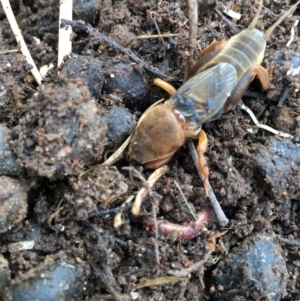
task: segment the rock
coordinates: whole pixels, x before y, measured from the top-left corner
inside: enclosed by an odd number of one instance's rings
[[[279,301],[285,290],[287,279],[287,270],[281,249],[272,235],[264,233],[257,234],[247,238],[242,244],[235,248],[219,263],[217,268],[213,273],[213,286],[210,291],[214,291],[213,296],[214,300],[260,300]]]
[[[0,233],[6,232],[12,228],[16,224],[21,221],[26,217],[27,209],[27,194],[22,181],[5,176],[0,176],[0,192],[1,190],[0,197]]]
[[[286,138],[281,141],[271,138],[269,146],[263,146],[255,157],[255,161],[264,178],[264,180],[267,186],[265,190],[272,195],[275,199],[279,199],[288,201],[294,198],[299,197],[300,193],[300,154],[299,147]]]
[[[134,117],[127,109],[120,107],[113,107],[106,113],[104,119],[106,123],[107,127],[108,149],[117,149],[127,138],[131,134],[132,134],[136,127],[137,122]]]
[[[12,285],[5,290],[3,294],[3,300],[18,301],[57,301],[82,300],[82,294],[83,284],[81,283],[80,274],[74,265],[71,265],[63,261],[56,262],[51,260],[50,262],[43,263],[37,267],[29,271],[24,275],[14,280]]]

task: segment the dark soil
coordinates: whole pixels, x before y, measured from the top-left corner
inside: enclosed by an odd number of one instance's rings
[[[300,124],[299,27],[295,27],[295,37],[290,46],[286,47],[293,25],[300,14],[300,8],[276,29],[268,42],[263,66],[272,74],[271,88],[264,93],[255,80],[243,100],[260,122],[292,135],[294,139],[283,139],[256,127],[248,115],[238,108],[224,114],[217,120],[203,125],[210,141],[206,155],[210,170],[210,183],[231,224],[222,228],[216,219],[209,218],[205,230],[191,240],[186,240],[173,233],[147,229],[146,223],[156,215],[157,219],[180,225],[190,223],[193,218],[176,185],[176,179],[193,211],[198,213],[211,206],[187,148],[183,146],[168,164],[171,170],[154,185],[151,196],[145,197],[140,216],[132,216],[129,204],[121,205],[145,185],[142,176],[146,178],[152,173],[135,163],[136,172],[125,170],[131,163],[123,159],[106,169],[98,165],[121,144],[133,130],[139,117],[152,103],[168,95],[153,85],[154,75],[111,46],[77,28],[73,40],[73,52],[58,75],[56,69],[50,70],[41,87],[37,86],[30,72],[30,67],[19,52],[6,52],[18,48],[4,13],[0,8],[0,176],[0,284],[2,300],[260,300],[300,300],[300,263],[299,258],[300,236]],[[188,51],[189,26],[187,1],[135,1],[75,1],[74,16],[91,24],[114,41],[129,49],[145,62],[170,77],[183,79]],[[38,67],[57,63],[58,21],[58,1],[17,1],[11,1],[24,38]],[[258,1],[200,1],[196,56],[214,40],[229,39],[233,34],[230,28],[214,10],[215,4],[221,12],[227,6],[242,14],[241,19],[234,22],[239,29],[247,28],[256,13]],[[258,28],[264,32],[294,1],[264,1]],[[158,34],[155,22],[161,33],[181,33],[177,38],[151,39],[135,39],[136,35]],[[123,211],[121,228],[114,228],[115,213]],[[179,81],[170,83],[177,88],[183,83]],[[214,251],[214,238],[218,236]],[[188,271],[198,262],[198,267]],[[140,283],[145,286],[135,290]]]

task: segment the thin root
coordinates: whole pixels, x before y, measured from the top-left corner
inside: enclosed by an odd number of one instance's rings
[[[140,210],[143,199],[149,192],[149,191],[160,177],[169,171],[169,167],[167,165],[163,165],[163,166],[155,170],[150,176],[147,180],[147,188],[144,187],[140,189],[136,197],[133,205],[132,210],[133,215],[137,216],[140,214]]]
[[[291,37],[289,41],[287,42],[286,47],[289,47],[293,41],[295,36],[295,29],[297,26],[299,22],[299,20],[296,20],[292,27],[291,28]]]
[[[124,211],[124,210],[130,202],[134,199],[134,195],[130,195],[120,207],[120,211],[114,216],[114,220],[113,224],[114,228],[118,228],[119,227],[123,224],[122,215]]]
[[[42,79],[42,77],[37,68],[34,61],[33,60],[25,42],[18,25],[15,18],[14,14],[11,8],[9,0],[1,0],[1,2],[7,18],[10,24],[12,30],[15,36],[17,42],[20,47],[22,53],[25,57],[28,64],[32,65],[33,67],[31,70],[31,72],[36,81],[38,85],[41,85]]]
[[[289,138],[293,138],[295,137],[291,135],[277,130],[264,124],[259,123],[259,122],[252,111],[246,106],[243,104],[239,107],[242,109],[246,111],[250,116],[253,121],[257,127],[268,131],[276,135],[279,135],[280,137]]]

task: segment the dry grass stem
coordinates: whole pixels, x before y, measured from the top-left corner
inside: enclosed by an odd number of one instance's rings
[[[37,68],[33,60],[25,42],[18,25],[16,21],[15,17],[11,8],[9,0],[1,0],[2,5],[6,15],[17,42],[20,48],[22,53],[25,57],[28,64],[32,65],[34,67],[30,70],[35,79],[38,85],[41,85],[42,79],[42,77]]]
[[[155,170],[150,176],[147,180],[147,188],[144,187],[140,189],[136,197],[133,205],[132,210],[133,215],[137,215],[136,216],[140,214],[140,210],[143,199],[149,192],[158,179],[163,175],[169,170],[169,167],[166,165],[163,166]]]
[[[63,62],[63,58],[71,53],[72,49],[72,45],[71,36],[72,31],[71,27],[59,27],[59,31],[58,52],[58,68],[60,67]],[[72,20],[72,16],[73,0],[61,0],[60,3],[59,20],[63,19],[67,19]]]
[[[13,53],[17,53],[18,51],[18,49],[13,49],[11,50],[6,50],[0,51],[0,55],[4,54]]]

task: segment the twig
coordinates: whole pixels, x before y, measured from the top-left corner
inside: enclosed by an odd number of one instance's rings
[[[97,211],[95,211],[89,214],[89,218],[91,218],[99,216],[103,216],[110,215],[110,214],[118,212],[121,208],[123,206],[119,207],[118,207],[105,210]],[[125,204],[127,205],[122,208],[123,212],[124,211],[130,208],[132,206],[129,204]]]
[[[152,18],[152,20],[155,26],[156,30],[159,36],[160,35],[161,35],[160,29],[157,23],[155,18]],[[166,47],[166,43],[165,43],[164,39],[162,39],[162,43],[164,47]]]
[[[222,18],[223,22],[225,22],[230,28],[233,34],[237,34],[242,31],[236,27],[233,22],[232,22],[225,17],[216,7],[215,9],[216,13]]]
[[[106,247],[103,239],[102,236],[96,226],[90,222],[86,220],[82,222],[84,223],[83,224],[89,228],[93,230],[97,237],[99,246],[100,246],[105,256],[104,261],[105,265],[110,263],[111,262],[111,258],[109,252]]]
[[[209,198],[214,209],[218,220],[221,225],[226,225],[229,221],[222,209],[211,187],[209,183],[208,184],[208,190]],[[189,138],[187,142],[192,157],[197,170],[200,177],[204,184],[204,179],[199,167],[198,160],[198,156],[193,141]]]
[[[188,276],[189,274],[195,271],[196,271],[206,263],[210,255],[210,252],[205,255],[204,259],[196,263],[185,269],[177,270],[168,270],[167,273],[174,276],[179,277],[179,278]]]
[[[161,34],[145,35],[139,35],[134,38],[136,39],[145,39],[160,38],[175,37],[180,36],[180,34],[164,33],[165,34]]]
[[[10,53],[15,53],[19,51],[18,49],[14,49],[10,50],[6,50],[0,51],[0,55]]]
[[[140,210],[142,202],[147,193],[151,193],[151,189],[158,179],[163,175],[169,170],[169,167],[166,165],[163,166],[155,170],[146,181],[146,187],[141,188],[138,193],[135,199],[134,203],[132,207],[132,211],[133,215],[137,215],[136,216],[140,214]]]
[[[281,107],[283,103],[286,99],[289,93],[290,89],[287,85],[283,90],[280,96],[277,106],[280,107]]]
[[[188,0],[189,16],[189,34],[188,55],[186,68],[185,73],[185,81],[189,75],[191,69],[194,62],[193,60],[194,56],[194,52],[196,47],[196,43],[198,24],[198,1],[196,0]]]
[[[114,221],[113,224],[114,228],[116,228],[120,227],[123,223],[122,216],[125,209],[127,209],[129,203],[130,204],[134,198],[134,195],[130,195],[120,207],[119,210],[120,211],[116,213],[114,217]]]
[[[58,63],[57,67],[59,68],[63,62],[63,58],[71,53],[72,49],[71,34],[72,33],[71,28],[67,28],[67,27],[64,28],[60,27],[59,30],[58,52]],[[59,20],[64,19],[68,19],[72,20],[72,19],[73,0],[60,0]]]
[[[300,246],[300,241],[295,240],[291,240],[284,238],[279,235],[277,235],[277,238],[282,242],[288,245],[293,246],[298,246],[296,247]]]
[[[88,261],[95,273],[100,279],[104,286],[111,295],[113,296],[114,300],[119,301],[125,301],[125,299],[118,291],[117,283],[110,269],[106,266],[105,266],[101,269],[96,266],[94,262],[92,262],[90,258],[87,258]]]
[[[134,62],[138,64],[146,70],[157,76],[163,77],[164,78],[168,81],[180,81],[181,79],[177,77],[171,77],[163,73],[158,70],[156,70],[151,67],[141,59],[136,56],[132,51],[133,50],[125,48],[116,42],[110,40],[107,36],[100,32],[96,30],[90,25],[83,25],[77,22],[64,19],[62,19],[61,22],[61,27],[65,27],[67,25],[83,30],[94,37],[99,39],[105,43],[109,46],[114,48],[126,55]]]
[[[289,138],[293,138],[295,137],[291,135],[277,130],[264,124],[259,123],[259,122],[252,111],[246,106],[243,104],[239,107],[244,110],[248,113],[255,124],[258,128],[264,129],[272,133],[281,136],[279,137]]]
[[[35,79],[38,85],[41,85],[42,79],[42,77],[39,72],[32,58],[19,28],[12,10],[10,5],[9,0],[1,0],[1,2],[7,18],[10,24],[12,30],[15,36],[17,42],[20,48],[22,53],[25,57],[25,58],[28,63],[29,64],[33,66],[34,67],[30,70]]]

